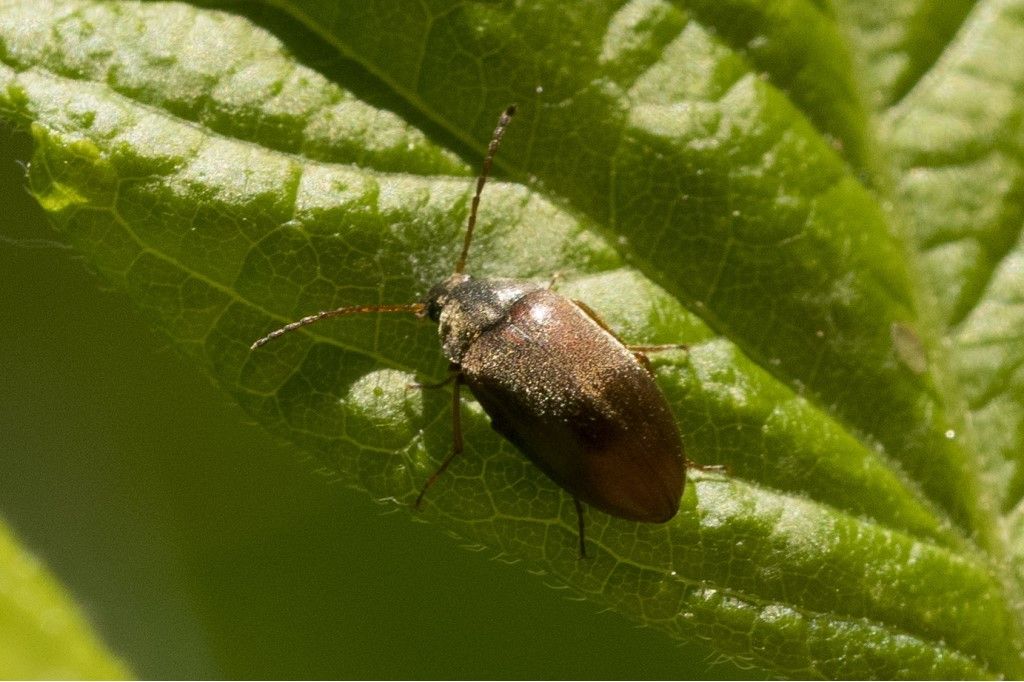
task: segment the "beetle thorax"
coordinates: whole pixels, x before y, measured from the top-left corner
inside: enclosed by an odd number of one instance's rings
[[[464,274],[455,274],[431,288],[425,301],[428,316],[439,324],[439,332],[444,353],[451,362],[459,363],[474,340],[482,333],[506,317],[513,304],[529,292],[539,289],[538,285],[520,280],[506,279],[476,279]]]

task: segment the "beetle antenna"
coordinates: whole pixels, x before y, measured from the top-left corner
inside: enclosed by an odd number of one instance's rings
[[[404,312],[422,314],[426,309],[426,305],[422,303],[412,304],[362,306],[351,306],[322,311],[302,318],[271,332],[265,336],[257,340],[250,346],[251,351],[257,349],[270,341],[299,328],[330,318],[360,313],[389,312]]]
[[[494,157],[497,152],[506,129],[516,111],[516,105],[512,104],[501,115],[491,138],[484,160],[481,173],[477,181],[476,191],[472,201],[470,213],[462,251],[456,265],[454,272],[458,274],[463,272],[465,267],[477,217],[477,213],[482,191],[491,169]]]

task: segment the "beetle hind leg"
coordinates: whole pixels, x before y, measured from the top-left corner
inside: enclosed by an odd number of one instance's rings
[[[453,440],[452,451],[433,474],[427,479],[415,501],[414,507],[419,510],[427,492],[445,471],[456,457],[463,452],[463,441],[461,428],[460,399],[460,388],[462,381],[461,373],[455,372],[451,375],[450,380],[453,384],[452,422]]]

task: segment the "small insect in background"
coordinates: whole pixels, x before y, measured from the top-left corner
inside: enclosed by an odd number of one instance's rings
[[[418,509],[426,493],[463,450],[460,405],[460,390],[465,384],[491,419],[492,427],[513,444],[547,476],[572,496],[577,510],[580,555],[586,557],[584,502],[617,518],[660,524],[677,515],[687,468],[680,433],[662,392],[658,388],[645,352],[685,347],[681,345],[625,345],[588,305],[553,292],[551,285],[506,278],[478,279],[464,273],[474,232],[481,195],[506,129],[515,113],[515,105],[502,112],[488,147],[472,201],[463,246],[452,275],[432,287],[423,301],[409,304],[351,306],[318,312],[271,332],[251,345],[253,350],[282,335],[321,320],[360,313],[411,313],[438,323],[442,351],[451,364],[448,379],[425,389],[452,384],[452,451],[425,482],[415,503]]]

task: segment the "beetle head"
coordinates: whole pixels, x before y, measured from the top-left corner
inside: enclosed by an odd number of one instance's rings
[[[433,287],[424,302],[427,316],[438,323],[443,349],[450,361],[458,363],[472,342],[484,331],[490,328],[504,318],[513,304],[524,295],[541,287],[530,282],[510,279],[478,279],[457,272]]]
[[[453,295],[453,290],[458,286],[468,281],[471,276],[460,273],[456,273],[436,284],[430,289],[423,303],[426,305],[426,316],[436,323],[440,321],[441,312],[452,299]]]

